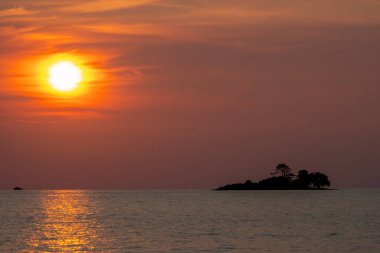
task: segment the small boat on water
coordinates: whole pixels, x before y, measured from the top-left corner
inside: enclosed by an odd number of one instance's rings
[[[17,186],[12,189],[14,190],[23,190],[23,188]]]

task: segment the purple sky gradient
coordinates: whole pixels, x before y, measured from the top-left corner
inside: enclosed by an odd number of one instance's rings
[[[247,179],[257,180],[268,176],[278,163],[283,162],[296,170],[320,171],[329,175],[334,187],[380,187],[380,172],[378,160],[380,153],[380,75],[379,70],[380,48],[380,2],[371,0],[281,1],[260,0],[234,1],[143,1],[102,0],[92,1],[0,1],[0,189],[7,189],[19,185],[30,189],[94,188],[210,188]],[[56,95],[40,92],[30,67],[40,59],[56,53],[66,53],[94,57],[86,63],[104,76],[92,84],[93,88],[80,98],[65,101]]]

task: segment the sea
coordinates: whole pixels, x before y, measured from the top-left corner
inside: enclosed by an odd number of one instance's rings
[[[225,191],[199,190],[84,190],[0,191],[0,252],[131,252],[136,253],[181,252],[302,252],[347,253],[351,252],[380,253],[380,189],[342,189],[325,191]]]

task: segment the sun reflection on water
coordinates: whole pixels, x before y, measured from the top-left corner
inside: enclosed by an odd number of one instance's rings
[[[33,248],[39,251],[69,252],[86,251],[94,251],[98,245],[102,243],[102,239],[99,233],[101,229],[94,216],[94,204],[91,200],[86,191],[52,191],[41,199],[41,203],[43,214],[41,221],[36,224],[35,232],[32,236],[29,245]]]

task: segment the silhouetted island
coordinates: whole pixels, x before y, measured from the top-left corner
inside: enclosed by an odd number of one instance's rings
[[[23,188],[17,186],[12,189],[14,190],[23,190]]]
[[[253,182],[248,180],[244,183],[239,183],[227,185],[218,188],[215,190],[326,190],[326,187],[330,187],[330,182],[327,175],[319,172],[314,172],[310,173],[306,170],[299,170],[297,175],[294,175],[291,168],[282,162],[281,164],[277,165],[275,172],[270,174],[273,175],[282,174],[279,176],[274,176],[257,182]]]

